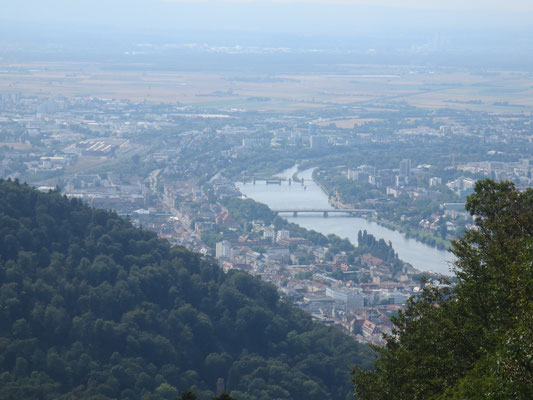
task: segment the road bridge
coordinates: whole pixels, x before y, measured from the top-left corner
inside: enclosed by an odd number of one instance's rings
[[[245,184],[249,182],[255,185],[258,181],[264,182],[268,185],[273,184],[280,185],[284,182],[287,182],[290,186],[293,182],[298,184],[304,185],[305,182],[303,178],[296,180],[291,179],[293,178],[279,177],[243,177],[239,179]]]
[[[376,210],[370,209],[334,209],[318,208],[308,209],[286,208],[281,209],[273,209],[271,210],[277,214],[280,213],[292,213],[295,218],[299,213],[322,213],[325,218],[331,213],[344,213],[353,216],[359,214],[363,214],[372,213]]]

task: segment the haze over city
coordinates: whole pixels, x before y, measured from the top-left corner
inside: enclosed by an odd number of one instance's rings
[[[532,399],[533,259],[533,5],[532,1],[298,0],[24,0],[2,4],[0,16],[0,399],[243,400],[278,400]]]
[[[7,46],[11,42],[27,45],[34,43],[56,45],[74,52],[87,50],[108,53],[113,49],[125,51],[125,47],[140,44],[174,45],[195,44],[222,46],[259,47],[329,51],[339,54],[356,53],[362,62],[408,63],[405,53],[422,55],[420,62],[441,64],[470,65],[477,62],[518,67],[531,64],[533,6],[527,1],[409,1],[363,1],[247,0],[192,1],[182,0],[86,1],[26,1],[4,4],[0,19],[2,23],[0,44]]]

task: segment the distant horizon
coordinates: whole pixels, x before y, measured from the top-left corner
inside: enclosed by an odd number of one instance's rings
[[[303,51],[316,52],[316,60],[321,53],[331,55],[331,60],[321,58],[318,63],[340,62],[404,64],[410,62],[431,65],[486,65],[490,67],[508,66],[533,71],[533,3],[516,0],[482,2],[478,0],[463,2],[456,0],[446,2],[430,1],[420,5],[412,0],[391,1],[347,0],[221,0],[192,1],[188,0],[77,1],[55,0],[44,2],[35,0],[4,4],[0,20],[0,60],[27,58],[68,59],[71,54],[104,54],[116,57],[134,53],[140,59],[139,45],[152,44],[159,47],[151,53],[155,56],[154,61],[170,54],[173,47],[179,48],[189,44],[197,45],[196,52],[202,53],[201,47],[232,46],[266,48],[289,48],[293,54]],[[341,58],[347,54],[359,54],[359,58]],[[301,59],[306,65],[310,59]],[[412,61],[405,57],[416,56]]]
[[[58,26],[103,26],[117,30],[143,29],[147,31],[169,30],[247,30],[266,33],[339,34],[379,33],[383,31],[402,33],[420,30],[431,32],[453,29],[468,30],[485,29],[489,31],[520,28],[533,29],[530,22],[533,18],[533,3],[521,0],[495,1],[470,0],[466,2],[457,0],[418,2],[414,0],[331,0],[195,0],[116,0],[112,1],[96,0],[83,0],[74,2],[66,0],[51,0],[44,2],[36,0],[21,0],[20,2],[3,4],[0,19],[1,24],[25,23],[30,24],[52,24]]]

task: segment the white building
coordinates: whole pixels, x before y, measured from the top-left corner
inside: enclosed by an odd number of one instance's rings
[[[473,188],[476,182],[476,180],[462,176],[455,180],[450,182],[446,184],[446,186],[453,190],[462,190],[460,191],[467,190]]]
[[[328,287],[325,292],[326,296],[343,303],[349,308],[354,308],[363,307],[364,303],[365,295],[358,291],[352,289],[342,288],[334,288]]]
[[[263,230],[263,238],[271,238],[273,241],[276,237],[276,232],[274,228],[272,227],[265,227]]]
[[[217,259],[224,258],[230,259],[232,251],[230,243],[227,241],[224,241],[216,243],[216,257]]]
[[[442,184],[442,179],[438,177],[433,177],[429,179],[429,185],[430,187],[437,186]]]
[[[290,233],[288,230],[282,229],[283,230],[279,230],[276,235],[276,241],[278,242],[283,239],[287,239],[290,237]]]

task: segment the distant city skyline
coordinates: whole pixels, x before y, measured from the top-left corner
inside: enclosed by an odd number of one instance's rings
[[[533,2],[520,0],[497,1],[493,0],[456,0],[419,2],[414,0],[166,0],[46,0],[22,0],[3,4],[0,16],[0,57],[16,53],[23,57],[29,56],[29,49],[57,52],[64,56],[89,50],[94,54],[106,51],[110,54],[136,54],[136,61],[145,50],[139,51],[138,46],[154,45],[152,50],[169,55],[169,48],[186,48],[189,52],[234,53],[226,48],[238,48],[238,52],[271,54],[273,49],[289,49],[295,54],[315,54],[312,60],[293,57],[291,62],[316,63],[321,64],[333,62],[331,58],[318,60],[321,55],[359,54],[353,58],[335,59],[340,63],[400,64],[413,63],[439,65],[512,66],[528,70],[533,63]],[[422,54],[430,56],[415,58],[411,56]],[[143,62],[155,60],[152,55]]]

